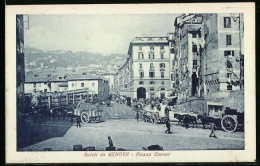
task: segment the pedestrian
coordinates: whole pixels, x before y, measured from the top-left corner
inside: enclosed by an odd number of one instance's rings
[[[113,146],[113,142],[110,136],[108,136],[109,143],[109,147],[112,148]]]
[[[138,123],[139,121],[139,111],[137,109],[136,117]]]
[[[210,137],[212,137],[217,138],[215,134],[215,127],[216,127],[214,122],[211,122],[211,127],[210,125],[211,132],[209,136]]]
[[[170,122],[169,117],[166,121],[166,126],[167,130],[165,132],[166,134],[170,134],[171,133],[170,128],[171,124],[170,126]]]
[[[80,117],[78,115],[77,120],[77,127],[80,127]]]
[[[189,127],[189,116],[188,115],[184,115],[183,122],[186,129],[190,128]]]

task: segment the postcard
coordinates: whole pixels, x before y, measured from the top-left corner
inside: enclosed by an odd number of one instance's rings
[[[5,111],[6,127],[6,163],[131,163],[212,162],[254,162],[256,158],[255,58],[255,3],[221,3],[173,4],[115,4],[61,5],[6,5],[6,36],[5,71],[6,85],[6,106]]]

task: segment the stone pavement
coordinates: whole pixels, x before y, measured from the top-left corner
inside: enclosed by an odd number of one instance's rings
[[[78,144],[82,144],[83,147],[94,146],[99,150],[104,150],[108,145],[108,141],[107,137],[111,135],[115,148],[122,148],[128,150],[133,150],[140,151],[144,147],[157,144],[165,148],[163,150],[189,150],[212,149],[214,150],[219,149],[244,149],[244,132],[239,132],[229,133],[219,130],[215,131],[218,138],[209,138],[210,131],[209,129],[193,128],[186,129],[177,125],[173,122],[171,126],[172,134],[165,134],[164,132],[166,129],[165,124],[154,124],[143,122],[137,122],[133,119],[125,119],[111,120],[112,119],[99,123],[92,123],[84,124],[81,128],[77,128],[75,125],[71,127],[63,137],[52,138],[48,140],[38,143],[22,149],[26,151],[41,151],[45,148],[52,148],[53,151],[69,151],[73,150],[73,145]]]

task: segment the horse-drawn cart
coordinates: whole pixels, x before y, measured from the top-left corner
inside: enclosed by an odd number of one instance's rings
[[[156,105],[153,109],[150,105],[148,105],[146,106],[143,111],[143,118],[145,122],[158,123],[165,123],[166,121],[169,117],[169,109],[165,108],[168,106],[165,104],[163,104],[161,103],[158,108]]]
[[[220,121],[222,129],[228,132],[234,132],[238,127],[242,128],[244,125],[244,111],[242,110],[233,109],[229,107],[223,107],[225,106],[221,103],[207,102],[207,112],[208,116]]]
[[[96,104],[86,103],[82,102],[84,103],[78,103],[76,108],[74,110],[73,116],[76,117],[80,117],[80,118],[83,124],[84,123],[88,123],[94,121],[98,122],[100,121],[102,116],[103,110],[99,109],[101,108]]]

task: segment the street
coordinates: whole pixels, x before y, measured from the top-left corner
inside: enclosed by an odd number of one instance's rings
[[[216,130],[216,135],[218,138],[209,138],[210,128],[202,129],[201,125],[197,128],[193,128],[191,127],[187,129],[178,125],[177,122],[171,122],[171,128],[172,134],[164,134],[166,129],[165,124],[155,124],[144,122],[138,122],[134,119],[135,115],[134,111],[122,104],[114,103],[111,108],[104,106],[104,121],[99,123],[94,123],[82,124],[81,128],[77,128],[75,122],[64,135],[63,137],[55,137],[35,144],[21,149],[21,151],[42,151],[46,148],[50,148],[54,151],[73,151],[73,145],[80,144],[84,147],[95,146],[96,150],[104,150],[108,145],[108,135],[112,138],[115,147],[117,148],[128,150],[141,151],[145,147],[152,145],[160,145],[166,150],[207,150],[230,149],[228,150],[237,149],[244,149],[244,132],[236,132],[230,133],[220,130]]]

